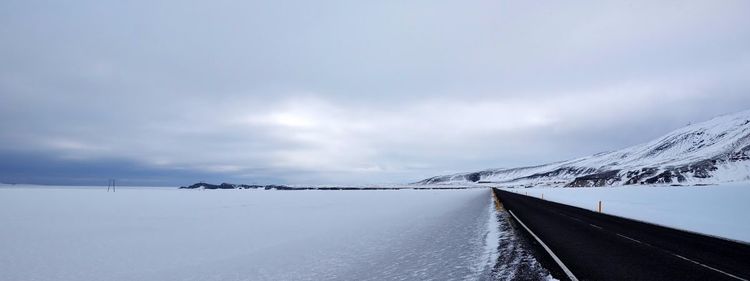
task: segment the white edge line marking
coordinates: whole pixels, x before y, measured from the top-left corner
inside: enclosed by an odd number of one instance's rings
[[[592,224],[588,224],[591,226],[601,230],[602,228],[603,230],[603,228],[597,225]]]
[[[638,240],[621,234],[617,233],[615,234],[621,237],[632,241],[640,244],[644,244],[642,242]]]
[[[672,253],[672,255],[684,260],[688,261],[701,266],[712,270],[726,275],[733,278],[740,280],[748,281],[749,280],[734,275],[718,269],[709,266],[677,254]]]
[[[546,244],[527,227],[511,210],[508,210],[509,213],[533,236],[542,246],[555,261],[563,270],[571,281],[579,281],[573,274],[552,251]]]

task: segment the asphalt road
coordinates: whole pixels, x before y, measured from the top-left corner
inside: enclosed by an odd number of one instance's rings
[[[495,189],[495,194],[505,208],[510,211],[542,241],[550,249],[578,280],[750,280],[750,245],[627,219]],[[532,243],[537,245],[537,253],[543,265],[552,271],[554,276],[563,280],[567,278],[564,272],[531,235]]]

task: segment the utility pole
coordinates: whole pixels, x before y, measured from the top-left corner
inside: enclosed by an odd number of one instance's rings
[[[108,181],[108,185],[107,192],[111,191],[110,190],[111,188],[112,192],[115,192],[116,190],[116,183],[115,179],[109,179]]]

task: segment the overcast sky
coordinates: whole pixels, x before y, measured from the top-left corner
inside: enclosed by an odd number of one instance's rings
[[[750,1],[415,1],[63,1],[3,0],[0,7],[0,182],[63,184],[105,184],[108,177],[131,185],[179,185],[200,181],[248,183],[317,184],[405,183],[440,174],[559,161],[645,142],[691,122],[750,108]]]

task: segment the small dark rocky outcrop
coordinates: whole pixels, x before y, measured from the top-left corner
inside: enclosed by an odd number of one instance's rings
[[[201,189],[199,188],[208,189],[233,189],[236,187],[223,183],[219,185],[205,183],[201,182],[202,183],[198,183],[188,186],[183,186],[179,188],[182,189]]]
[[[276,189],[280,190],[285,189],[292,189],[291,187],[280,185],[252,185],[223,183],[218,185],[201,182],[200,183],[196,183],[192,185],[179,187],[179,189],[209,189],[213,190],[218,189],[265,189],[267,190],[272,189]]]
[[[480,173],[476,172],[475,173],[471,173],[467,175],[466,176],[466,180],[473,182],[477,182],[480,181],[481,177]]]

